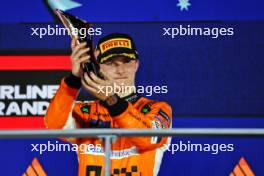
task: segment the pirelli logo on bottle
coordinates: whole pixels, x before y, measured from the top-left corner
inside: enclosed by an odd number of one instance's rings
[[[102,54],[107,51],[111,49],[116,48],[122,47],[132,49],[132,45],[130,40],[125,38],[116,38],[114,39],[108,40],[104,42],[101,44],[100,45],[101,54]]]

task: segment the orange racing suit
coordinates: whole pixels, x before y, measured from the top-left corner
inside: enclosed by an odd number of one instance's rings
[[[72,75],[63,79],[60,86],[50,104],[45,117],[45,124],[47,128],[52,129],[75,128],[121,128],[130,129],[134,128],[143,129],[154,129],[171,128],[171,108],[167,103],[154,101],[140,96],[136,94],[132,94],[124,98],[119,98],[118,102],[111,107],[105,105],[103,101],[77,102],[75,100],[81,86],[82,85],[74,85],[73,80],[78,78]],[[157,136],[143,137],[138,136],[136,137],[119,137],[112,143],[111,162],[111,175],[116,176],[156,176],[158,173],[164,150],[164,145],[170,141],[169,137],[161,137]],[[79,176],[103,176],[104,172],[104,159],[103,144],[101,140],[97,138],[81,138],[79,139],[74,139],[74,143],[78,144],[79,148],[83,144],[93,144],[95,147],[84,152],[79,149],[78,151],[79,167]]]

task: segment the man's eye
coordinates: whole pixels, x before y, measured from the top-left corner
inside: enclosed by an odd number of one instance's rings
[[[126,64],[132,62],[130,61],[132,60],[128,59],[123,62]]]
[[[114,64],[111,62],[106,62],[105,64],[110,66]]]

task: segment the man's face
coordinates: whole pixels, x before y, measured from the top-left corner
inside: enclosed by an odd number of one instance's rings
[[[102,64],[100,64],[100,66],[108,75],[110,77],[114,80],[116,84],[120,85],[129,86],[133,86],[135,81],[135,76],[138,66],[138,60],[134,60],[127,58],[123,56],[117,56],[117,57],[110,59]]]

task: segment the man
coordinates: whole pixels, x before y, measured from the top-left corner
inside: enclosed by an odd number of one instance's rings
[[[171,108],[167,103],[150,100],[139,95],[131,89],[123,89],[127,91],[121,91],[115,92],[115,87],[120,86],[126,86],[135,87],[135,75],[139,65],[138,56],[135,45],[130,35],[113,33],[104,37],[98,42],[96,53],[97,60],[100,65],[100,71],[104,78],[97,77],[93,72],[87,73],[83,73],[82,68],[82,64],[89,61],[90,56],[85,54],[90,48],[85,48],[86,42],[76,46],[76,40],[72,40],[72,53],[71,57],[72,67],[71,74],[63,79],[59,88],[51,102],[46,114],[45,119],[46,127],[51,129],[74,128],[123,128],[130,129],[134,128],[147,129],[171,128]],[[157,175],[163,154],[162,146],[168,142],[168,137],[120,137],[112,144],[111,163],[111,175],[153,176]],[[103,149],[101,150],[89,150],[84,153],[78,150],[79,164],[79,176],[87,176],[95,174],[97,176],[103,175],[104,161]],[[96,101],[84,102],[75,102],[75,99],[81,86],[89,93],[98,99]],[[98,139],[94,138],[83,138],[71,140],[80,146],[83,144],[90,144],[103,146],[102,142]],[[114,91],[106,92],[106,89]]]

